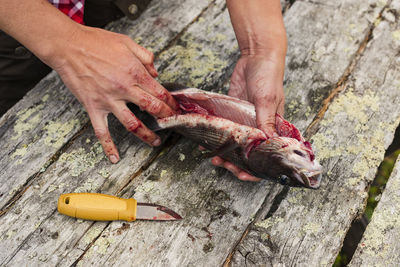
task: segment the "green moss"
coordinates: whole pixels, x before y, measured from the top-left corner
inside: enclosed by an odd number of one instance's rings
[[[12,159],[15,159],[16,157],[20,157],[20,158],[24,157],[27,152],[30,145],[29,143],[29,145],[25,144],[23,144],[21,148],[16,149],[14,153],[11,156]]]
[[[210,73],[222,71],[228,64],[226,60],[221,60],[219,56],[215,54],[215,52],[209,49],[204,49],[202,44],[196,42],[191,34],[187,33],[182,38],[182,44],[179,44],[162,53],[159,57],[165,61],[171,61],[171,58],[177,61],[179,66],[178,70],[169,70],[168,68],[160,74],[159,79],[163,82],[176,82],[184,75],[188,82],[187,86],[198,87],[200,85],[208,82],[209,76]]]
[[[101,169],[98,173],[99,174],[105,178],[108,178],[110,175],[110,171],[109,171],[105,168]]]
[[[87,231],[82,240],[83,240],[84,244],[87,245],[91,243],[94,240],[100,235],[104,228],[104,226],[103,225],[95,224],[94,223],[93,227],[92,227]]]
[[[83,148],[81,148],[74,150],[69,153],[64,153],[59,157],[59,162],[68,162],[70,166],[70,172],[71,176],[77,177],[82,173],[94,167],[97,163],[106,158],[104,154],[100,143],[96,142],[90,149],[89,153]]]
[[[47,146],[51,146],[55,148],[59,148],[64,144],[65,140],[64,141],[65,138],[72,130],[80,127],[80,121],[76,119],[69,121],[65,123],[55,122],[51,122],[42,129],[46,131],[47,136],[44,140],[44,142]]]
[[[368,197],[366,209],[364,213],[367,216],[368,220],[371,220],[374,211],[386,186],[386,185],[394,167],[397,158],[400,153],[400,148],[391,154],[385,157],[385,158],[379,167],[377,174],[373,183],[370,188],[368,193]],[[382,231],[369,232],[369,235],[373,237],[367,240],[369,248],[375,250],[369,250],[370,253],[375,253],[375,255],[377,251],[384,253],[387,248],[381,247],[381,241]],[[347,255],[345,251],[342,250],[337,257],[333,266],[334,267],[347,266],[350,260],[352,255]],[[384,220],[378,220],[377,224],[381,223],[382,225],[391,218],[384,218]]]
[[[397,158],[400,153],[400,148],[393,153],[385,158],[381,164],[379,168],[375,179],[369,190],[369,195],[366,208],[365,213],[369,220],[371,219],[374,209],[375,209],[386,186],[386,184],[393,169]]]
[[[27,131],[31,131],[33,129],[38,125],[40,121],[42,116],[41,112],[45,105],[41,104],[20,111],[16,114],[17,118],[17,119],[14,125],[14,132],[17,134],[12,137],[12,141],[20,137],[23,133]]]

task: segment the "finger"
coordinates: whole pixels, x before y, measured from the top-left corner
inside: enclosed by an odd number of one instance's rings
[[[223,165],[223,167],[230,171],[232,173],[237,177],[238,177],[241,170],[233,164],[229,162],[225,161]]]
[[[164,102],[168,105],[174,110],[178,110],[178,105],[176,101],[168,91],[154,79],[147,79],[145,83],[143,83],[144,88],[143,89],[147,91],[154,96]]]
[[[92,112],[88,111],[89,116],[95,133],[102,146],[104,152],[111,162],[115,164],[119,161],[119,154],[117,149],[110,135],[108,127],[107,117],[107,113],[103,113],[96,111]]]
[[[128,48],[139,60],[145,67],[146,69],[149,73],[154,78],[158,76],[158,74],[154,66],[154,55],[152,52],[141,46],[128,37],[126,39],[126,44]]]
[[[243,171],[241,171],[238,176],[239,179],[245,181],[259,182],[263,179],[258,178],[247,173]]]
[[[223,165],[225,161],[221,158],[217,156],[216,156],[212,158],[211,163],[215,166],[219,167],[223,167]]]
[[[144,65],[146,69],[151,75],[154,79],[155,78],[158,76],[158,73],[154,65],[154,63],[149,64],[151,65],[145,64],[147,65]]]
[[[220,167],[224,167],[230,171],[235,175],[241,180],[246,181],[250,181],[257,182],[261,181],[261,179],[251,175],[232,164],[232,163],[224,161],[223,159],[217,156],[216,156],[211,161],[214,166]]]
[[[245,172],[244,171],[233,164],[229,162],[226,161],[223,165],[224,165],[224,167],[234,174],[237,178],[244,181],[249,181],[258,182],[262,179],[253,176]]]
[[[171,116],[176,113],[164,102],[155,97],[138,86],[133,86],[132,90],[128,90],[128,100],[140,107],[141,109],[146,111],[156,117],[162,118]]]
[[[272,136],[277,135],[276,131],[276,127],[275,116],[277,109],[277,105],[273,102],[275,101],[271,101],[267,98],[257,98],[255,101],[257,127],[263,131],[268,135],[266,136]]]
[[[148,145],[157,146],[161,144],[160,138],[153,132],[146,127],[129,109],[125,104],[121,103],[122,104],[117,106],[112,109],[113,113],[117,118],[125,127],[129,131],[131,132],[140,139],[144,142],[150,144]]]

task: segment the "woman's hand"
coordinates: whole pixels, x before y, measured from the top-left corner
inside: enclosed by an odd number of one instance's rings
[[[153,63],[154,57],[152,53],[134,42],[127,36],[95,28],[80,26],[72,35],[64,50],[58,54],[44,60],[57,71],[66,85],[82,104],[88,113],[95,132],[107,156],[112,163],[117,163],[119,159],[118,151],[112,139],[108,128],[107,115],[113,113],[126,129],[148,144],[157,147],[161,142],[159,137],[145,126],[129,109],[126,104],[132,102],[149,113],[157,117],[164,117],[173,115],[177,107],[176,102],[166,89],[161,86],[154,78],[158,75]]]
[[[237,63],[231,78],[229,95],[235,97],[254,103],[256,110],[257,122],[257,126],[267,134],[267,136],[272,136],[276,135],[275,122],[275,112],[283,115],[284,109],[284,103],[283,82],[282,84],[284,65],[284,56],[282,61],[282,57],[275,57],[271,55],[258,54],[254,55],[248,54],[245,51]],[[260,179],[251,175],[237,167],[231,163],[226,161],[219,157],[213,157],[212,162],[215,166],[224,167],[230,171],[241,180],[250,181],[260,181]]]
[[[284,108],[283,75],[284,67],[284,58],[277,56],[259,54],[251,55],[242,54],[237,63],[231,78],[230,89],[228,95],[249,101],[255,105],[256,115],[257,127],[265,132],[268,136],[272,136],[276,134],[275,123],[275,114],[278,113],[283,116]]]
[[[276,134],[275,125],[275,113],[279,113],[283,115],[284,104],[283,83],[283,79],[287,42],[285,29],[279,0],[261,0],[243,1],[227,0],[227,5],[232,23],[241,52],[241,56],[232,74],[229,95],[252,102],[255,106],[256,112],[257,126],[266,133],[267,136],[272,136]],[[241,180],[254,181],[259,181],[260,179],[251,175],[240,169],[231,163],[225,161],[219,157],[215,157],[212,161],[213,165],[224,167],[229,170]]]

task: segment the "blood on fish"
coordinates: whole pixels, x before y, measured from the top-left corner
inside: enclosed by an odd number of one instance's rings
[[[276,114],[276,127],[279,135],[282,136],[294,138],[298,140],[299,141],[304,141],[300,132],[294,125],[289,122],[285,120],[278,114]]]
[[[245,152],[246,157],[249,158],[249,156],[250,152],[263,142],[267,140],[265,139],[256,139],[258,140],[254,140],[246,147]]]
[[[299,183],[307,187],[318,188],[322,168],[318,162],[313,162],[315,157],[310,143],[306,142],[298,129],[292,124],[276,113],[276,126],[279,137],[268,136],[256,127],[256,118],[253,105],[249,102],[241,101],[228,96],[205,92],[191,87],[187,93],[183,90],[171,93],[178,103],[183,115],[176,115],[166,118],[157,120],[161,128],[172,128],[183,135],[198,141],[202,145],[212,150],[221,146],[221,152],[224,148],[223,146],[230,137],[235,141],[232,146],[237,145],[233,151],[227,151],[230,147],[221,155],[223,159],[233,162],[241,168],[264,176],[273,178],[283,174],[290,176],[292,185]],[[309,154],[307,158],[291,157],[296,148]],[[300,178],[299,170],[306,170]],[[243,117],[239,119],[234,118],[238,114]],[[306,175],[309,182],[304,181]],[[215,113],[212,108],[216,108]]]
[[[193,103],[181,102],[179,104],[181,109],[186,112],[191,113],[196,113],[205,115],[209,115],[210,113],[209,111],[198,105]]]
[[[314,155],[311,145],[311,143],[307,141],[304,141],[303,143],[307,149],[308,154],[309,154],[311,162],[312,161],[314,161],[315,157],[315,153]]]

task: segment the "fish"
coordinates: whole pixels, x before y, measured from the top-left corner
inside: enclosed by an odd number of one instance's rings
[[[276,114],[276,128],[278,136],[269,136],[257,127],[255,107],[252,103],[226,95],[173,84],[163,84],[178,103],[180,110],[176,115],[153,120],[148,127],[155,131],[170,129],[196,142],[208,150],[212,151],[211,156],[217,155],[253,175],[260,178],[272,180],[288,186],[299,186],[314,189],[319,189],[322,175],[322,167],[316,159],[310,143],[306,141],[297,128],[278,114]]]

